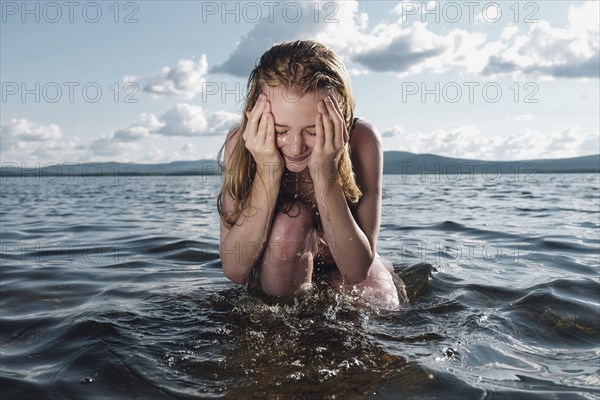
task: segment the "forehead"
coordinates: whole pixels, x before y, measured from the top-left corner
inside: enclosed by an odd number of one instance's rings
[[[275,87],[267,86],[263,87],[262,93],[266,94],[272,106],[272,112],[275,118],[275,123],[292,127],[301,127],[313,125],[317,112],[317,103],[327,95],[327,92],[323,90],[308,92],[301,96],[294,90],[281,85]]]

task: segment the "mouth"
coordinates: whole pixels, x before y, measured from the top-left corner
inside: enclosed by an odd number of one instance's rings
[[[296,162],[300,162],[305,160],[310,155],[307,155],[298,157],[285,156],[286,160],[287,158],[289,161]]]

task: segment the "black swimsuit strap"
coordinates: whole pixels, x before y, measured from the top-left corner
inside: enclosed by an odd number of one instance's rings
[[[357,117],[355,117],[351,125],[349,133],[349,139],[351,139],[356,123],[357,122],[359,118]]]

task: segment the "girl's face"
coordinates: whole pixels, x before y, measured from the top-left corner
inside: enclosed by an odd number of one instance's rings
[[[271,108],[275,123],[276,139],[276,145],[285,160],[285,168],[292,172],[302,172],[307,168],[309,159],[316,141],[315,119],[317,114],[317,103],[327,95],[327,91],[309,92],[300,97],[292,90],[281,85],[275,87],[265,86],[262,91],[271,103]]]

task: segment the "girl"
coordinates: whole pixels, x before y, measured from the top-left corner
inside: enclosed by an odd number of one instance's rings
[[[355,289],[367,300],[378,306],[395,309],[406,300],[403,284],[376,252],[381,210],[382,148],[374,126],[353,116],[354,103],[349,76],[342,62],[332,50],[319,42],[298,40],[276,44],[263,55],[249,77],[247,97],[241,123],[231,129],[218,156],[225,175],[217,206],[221,217],[220,240],[220,254],[225,276],[240,285],[250,278],[257,281],[265,293],[278,297],[296,296],[306,290],[316,278],[340,289]]]

